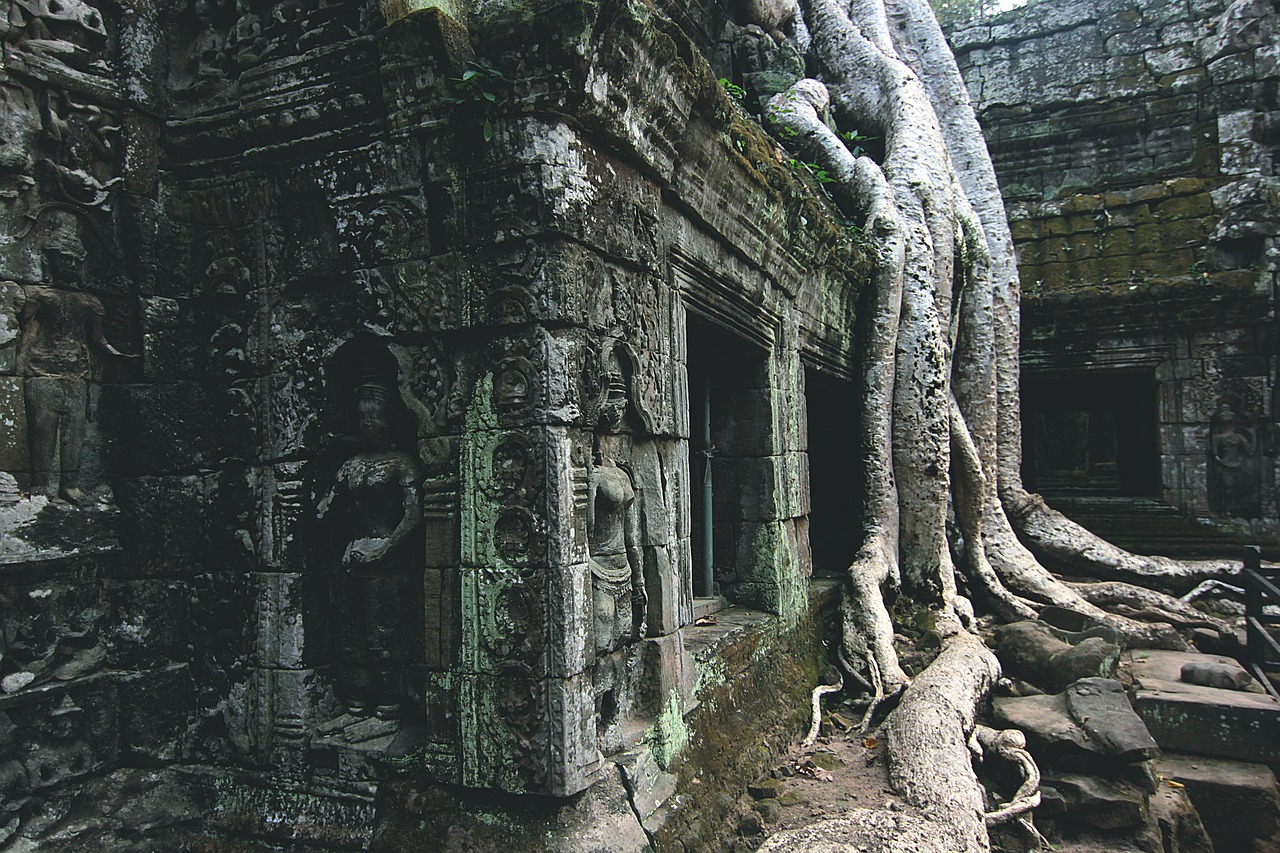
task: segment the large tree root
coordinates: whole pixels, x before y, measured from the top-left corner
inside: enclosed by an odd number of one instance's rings
[[[939,632],[946,634],[938,658],[905,689],[900,702],[881,729],[887,741],[891,784],[924,816],[858,810],[829,821],[772,836],[760,849],[767,851],[881,851],[885,853],[981,853],[990,849],[986,831],[988,819],[983,792],[974,772],[967,746],[973,733],[977,706],[999,677],[999,663],[979,639],[962,628],[955,616],[943,612],[939,619]]]
[[[1179,599],[1135,585],[1112,581],[1085,583],[1068,583],[1067,585],[1092,604],[1107,608],[1132,619],[1153,622],[1165,622],[1181,628],[1207,627],[1226,637],[1232,635],[1234,629],[1227,621],[1209,614]]]
[[[1106,541],[1049,507],[1040,496],[1017,489],[1005,489],[1003,502],[1020,534],[1034,551],[1066,570],[1089,577],[1135,583],[1173,595],[1183,594],[1205,580],[1224,580],[1241,573],[1241,562],[1237,560],[1180,561],[1165,557],[1135,555]]]
[[[1018,378],[1018,275],[1003,201],[965,86],[926,0],[802,0],[811,44],[808,64],[824,81],[804,80],[770,102],[766,116],[796,153],[826,169],[837,201],[862,223],[875,257],[872,294],[860,307],[865,501],[864,535],[845,582],[840,660],[877,697],[908,680],[897,659],[884,591],[900,584],[916,599],[933,608],[946,635],[938,658],[906,688],[884,724],[892,783],[926,817],[922,820],[877,812],[857,812],[828,825],[848,835],[826,847],[810,829],[774,838],[762,850],[988,851],[987,824],[1013,820],[1035,833],[1028,816],[1036,801],[1036,771],[1015,735],[980,733],[989,750],[1023,766],[1026,781],[1012,802],[988,814],[967,748],[976,710],[999,672],[994,656],[959,623],[970,607],[959,597],[946,530],[947,507],[952,507],[961,533],[955,548],[974,595],[1002,620],[1028,619],[1053,606],[1113,629],[1128,646],[1185,647],[1174,626],[1209,624],[1167,597],[1149,598],[1117,588],[1077,587],[1057,579],[1033,552],[1081,574],[1184,591],[1203,579],[1230,575],[1228,563],[1189,564],[1128,555],[1077,528],[1021,489]],[[854,156],[833,129],[837,126],[881,136],[884,162]]]
[[[977,707],[1001,674],[998,661],[981,640],[958,626],[939,619],[940,630],[950,631],[937,658],[907,689],[899,705],[885,724],[891,784],[912,804],[920,807],[929,819],[949,828],[948,851],[984,851],[990,849],[985,828],[985,804],[981,787],[972,766],[968,745],[975,721]]]

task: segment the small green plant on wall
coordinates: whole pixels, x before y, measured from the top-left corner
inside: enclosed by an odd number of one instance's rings
[[[481,127],[483,138],[487,142],[492,140],[494,133],[491,114],[492,107],[503,97],[502,93],[514,83],[498,70],[472,60],[460,77],[450,78],[451,86],[454,94],[444,99],[446,103],[454,104],[464,111],[477,113],[476,118]]]
[[[746,90],[742,87],[734,83],[725,77],[720,77],[719,82],[729,96],[740,103],[745,103],[746,94]]]

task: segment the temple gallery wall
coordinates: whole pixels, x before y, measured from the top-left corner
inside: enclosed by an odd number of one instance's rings
[[[580,820],[607,811],[616,837],[647,844],[647,833],[706,834],[670,804],[687,765],[753,776],[783,741],[760,734],[803,714],[822,651],[811,574],[805,378],[852,397],[851,339],[865,276],[862,250],[815,185],[793,173],[719,82],[705,55],[727,68],[738,28],[721,7],[695,10],[707,30],[684,31],[645,3],[543,3],[527,21],[500,3],[462,24],[435,8],[389,20],[376,3],[186,3],[100,6],[16,4],[5,31],[0,179],[1,487],[0,840],[54,849],[123,830],[209,847],[255,837],[337,848],[390,845],[423,789],[454,800],[434,832],[464,820],[466,790],[553,797]],[[76,815],[105,798],[114,828],[84,829]],[[828,441],[823,464],[849,472],[856,448]],[[843,433],[849,406],[826,403],[824,430]],[[857,501],[839,477],[819,476],[833,501]],[[827,510],[827,538],[848,536],[840,512]],[[728,747],[749,731],[758,751]]]
[[[1274,12],[1257,3],[1169,3],[1045,0],[1030,13],[957,29],[951,38],[991,150],[1017,242],[1023,291],[1024,478],[1100,533],[1143,552],[1173,547],[1188,553],[1220,553],[1242,538],[1276,545],[1278,519],[1275,436],[1276,407],[1277,135],[1277,56]]]
[[[816,575],[846,562],[859,502],[854,347],[866,296],[867,250],[807,172],[782,159],[719,77],[762,99],[800,78],[803,63],[719,2],[487,3],[462,22],[457,9],[374,2],[17,2],[1,27],[0,212],[0,843],[48,849],[256,849],[401,849],[407,838],[607,837],[621,849],[713,838],[726,803],[693,777],[706,771],[730,786],[754,777],[801,727],[834,622],[834,594]],[[1245,46],[1221,60],[1191,11],[1156,27],[1151,9],[1115,3],[1079,26],[1003,35],[994,26],[957,33],[1014,211],[1028,285],[1029,401],[1041,375],[1114,383],[1109,410],[1083,405],[1042,427],[1119,437],[1139,420],[1147,468],[1126,474],[1127,454],[1035,462],[1044,484],[1147,499],[1233,533],[1274,538],[1274,168],[1253,179],[1274,145],[1274,45]],[[1131,99],[1159,93],[1146,119],[1105,91],[1059,92],[1046,69],[1086,31],[1098,42],[1097,81],[1129,40],[1173,38],[1180,22],[1190,34],[1167,49],[1186,68],[1135,59]],[[1151,132],[1139,166],[1117,154],[1141,126],[1168,129],[1188,117],[1195,133]],[[1045,102],[1012,101],[982,82],[1025,75]],[[1248,124],[1236,82],[1272,99]],[[1080,118],[1067,102],[1093,99],[1110,119]],[[1186,230],[1187,248],[1151,248],[1173,229]],[[1122,383],[1141,376],[1154,410]]]

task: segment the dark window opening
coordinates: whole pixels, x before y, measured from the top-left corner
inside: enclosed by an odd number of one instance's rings
[[[1265,246],[1263,237],[1258,235],[1248,235],[1240,237],[1227,238],[1218,242],[1214,250],[1219,268],[1225,270],[1245,270],[1254,268],[1264,257]]]
[[[811,369],[805,369],[805,383],[810,509],[808,530],[815,576],[830,576],[841,574],[850,565],[860,544],[864,477],[861,464],[860,441],[861,432],[860,397],[855,384]]]
[[[1024,374],[1022,383],[1023,479],[1029,489],[1045,494],[1155,496],[1161,491],[1157,421],[1157,385],[1151,371],[1109,371],[1069,374]]]
[[[775,510],[760,490],[760,461],[774,453],[774,435],[766,351],[714,324],[689,313],[686,324],[689,381],[691,545],[694,597],[705,598],[720,595],[736,601],[734,588],[738,583],[757,580],[752,561],[757,558],[749,544],[758,524]],[[710,503],[711,567],[707,572],[707,499]],[[710,464],[710,484],[706,475]]]

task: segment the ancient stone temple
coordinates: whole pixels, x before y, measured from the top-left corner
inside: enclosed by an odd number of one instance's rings
[[[721,803],[695,773],[751,779],[804,718],[821,651],[817,612],[833,600],[810,580],[814,560],[842,553],[854,507],[850,343],[866,273],[854,238],[811,180],[785,163],[717,78],[751,72],[750,97],[768,96],[801,76],[800,58],[731,19],[727,3],[482,3],[469,15],[447,3],[15,0],[4,18],[0,179],[0,841],[47,849],[220,849],[266,841],[319,849],[431,849],[452,831],[480,843],[527,833],[605,834],[626,850],[654,836],[711,837]]]
[[[1278,175],[1277,16],[1272,4],[1250,1],[1044,0],[1030,9],[958,29],[951,38],[987,137],[1018,243],[1023,291],[1024,478],[1052,501],[1105,535],[1140,551],[1220,552],[1234,541],[1264,541],[1273,552],[1280,537],[1275,436],[1278,355],[1276,329]]]

